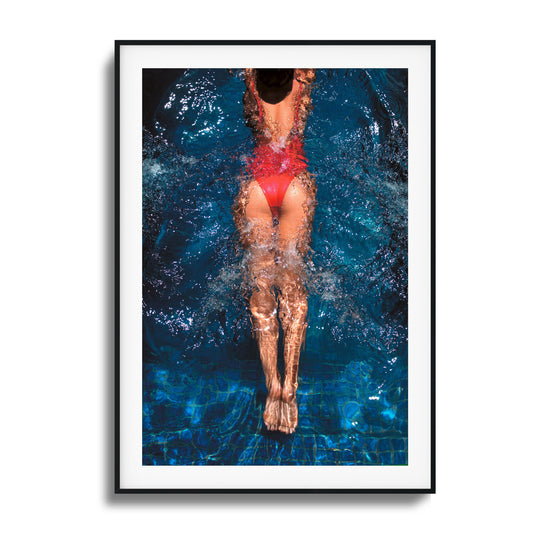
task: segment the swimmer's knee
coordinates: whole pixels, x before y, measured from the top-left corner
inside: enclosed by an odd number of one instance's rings
[[[306,319],[308,309],[307,292],[303,286],[292,285],[294,286],[287,286],[280,290],[279,307],[279,314],[283,327],[285,328],[292,323],[299,323]]]
[[[277,315],[277,304],[276,299],[272,290],[254,290],[249,300],[251,313],[254,318],[260,320],[275,320]]]

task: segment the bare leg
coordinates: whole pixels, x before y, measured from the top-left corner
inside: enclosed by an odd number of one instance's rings
[[[280,290],[279,308],[280,318],[284,333],[284,351],[285,373],[281,399],[281,412],[279,430],[288,433],[294,432],[298,422],[298,411],[296,397],[298,382],[298,371],[301,346],[304,340],[307,326],[307,293],[305,286],[303,262],[305,254],[308,251],[312,220],[314,212],[314,198],[315,192],[314,183],[307,174],[303,179],[293,181],[284,199],[279,226],[279,262],[277,283]]]
[[[278,351],[278,338],[279,328],[277,314],[277,305],[272,286],[272,272],[274,265],[273,257],[260,257],[250,258],[253,262],[252,273],[255,279],[255,287],[250,298],[250,308],[254,331],[258,345],[268,393],[263,419],[268,430],[278,430],[280,411],[281,383],[277,367]]]
[[[307,315],[307,297],[303,281],[294,271],[286,270],[281,284],[280,309],[280,318],[284,333],[284,354],[285,372],[283,384],[282,395],[280,430],[289,433],[294,432],[298,422],[298,411],[296,397],[296,392],[298,384],[298,374],[300,351],[305,336],[307,325],[306,319]]]
[[[257,183],[252,181],[243,190],[235,205],[235,223],[240,232],[243,245],[249,250],[249,271],[252,287],[250,303],[254,333],[257,340],[268,393],[263,419],[268,430],[277,430],[279,425],[281,390],[281,381],[277,366],[279,325],[277,315],[277,304],[273,289],[275,278],[275,238],[271,212],[264,196]]]

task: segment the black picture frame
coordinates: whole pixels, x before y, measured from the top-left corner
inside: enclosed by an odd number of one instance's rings
[[[327,493],[436,493],[436,461],[435,392],[436,382],[435,365],[436,361],[435,268],[435,224],[436,142],[435,135],[436,103],[435,78],[436,44],[435,40],[358,40],[318,41],[312,40],[290,41],[236,41],[205,40],[201,41],[179,40],[116,40],[115,45],[115,407],[115,494],[144,493]],[[125,86],[123,64],[123,57],[126,49],[139,48],[157,50],[163,48],[218,47],[224,53],[231,47],[292,47],[296,46],[333,48],[338,47],[348,47],[358,51],[362,47],[410,49],[424,49],[428,55],[428,81],[427,94],[429,101],[429,171],[427,178],[429,182],[429,196],[430,244],[427,257],[430,281],[428,288],[430,307],[429,351],[427,355],[429,366],[428,382],[429,392],[428,405],[429,419],[427,441],[429,445],[427,467],[428,483],[423,486],[377,486],[373,487],[363,486],[320,486],[287,488],[282,486],[274,488],[270,487],[170,486],[144,486],[126,483],[124,473],[124,453],[125,437],[123,430],[124,409],[128,408],[124,393],[121,377],[128,362],[124,353],[124,325],[121,321],[125,313],[121,299],[124,294],[124,269],[127,265],[120,246],[124,240],[124,233],[133,230],[125,225],[122,217],[124,191],[129,187],[128,178],[123,174],[124,148],[124,132],[121,128],[121,121],[124,116],[124,92]]]

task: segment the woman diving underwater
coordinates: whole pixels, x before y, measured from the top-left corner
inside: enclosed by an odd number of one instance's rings
[[[248,272],[252,289],[249,301],[254,334],[257,341],[268,393],[263,417],[267,430],[293,433],[298,423],[298,412],[296,396],[300,350],[305,337],[307,322],[307,292],[305,287],[304,258],[309,250],[316,191],[314,180],[308,172],[303,146],[303,135],[308,114],[311,108],[311,86],[315,78],[315,69],[245,69],[244,117],[255,138],[254,156],[249,165],[250,180],[243,184],[234,204],[234,219],[242,244],[250,255]],[[283,331],[284,376],[282,380],[278,370],[278,352],[279,322]]]

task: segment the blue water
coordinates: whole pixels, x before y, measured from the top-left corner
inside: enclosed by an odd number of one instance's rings
[[[300,465],[407,464],[407,70],[318,70],[313,95],[314,108],[307,122],[305,147],[311,173],[315,174],[318,190],[309,262],[309,322],[305,347],[300,360],[298,398],[299,424],[294,435],[266,432],[262,420],[266,389],[247,304],[243,257],[233,223],[231,208],[254,143],[242,115],[243,80],[241,71],[187,70],[171,87],[158,106],[154,119],[155,133],[143,130],[143,465],[267,464]]]

